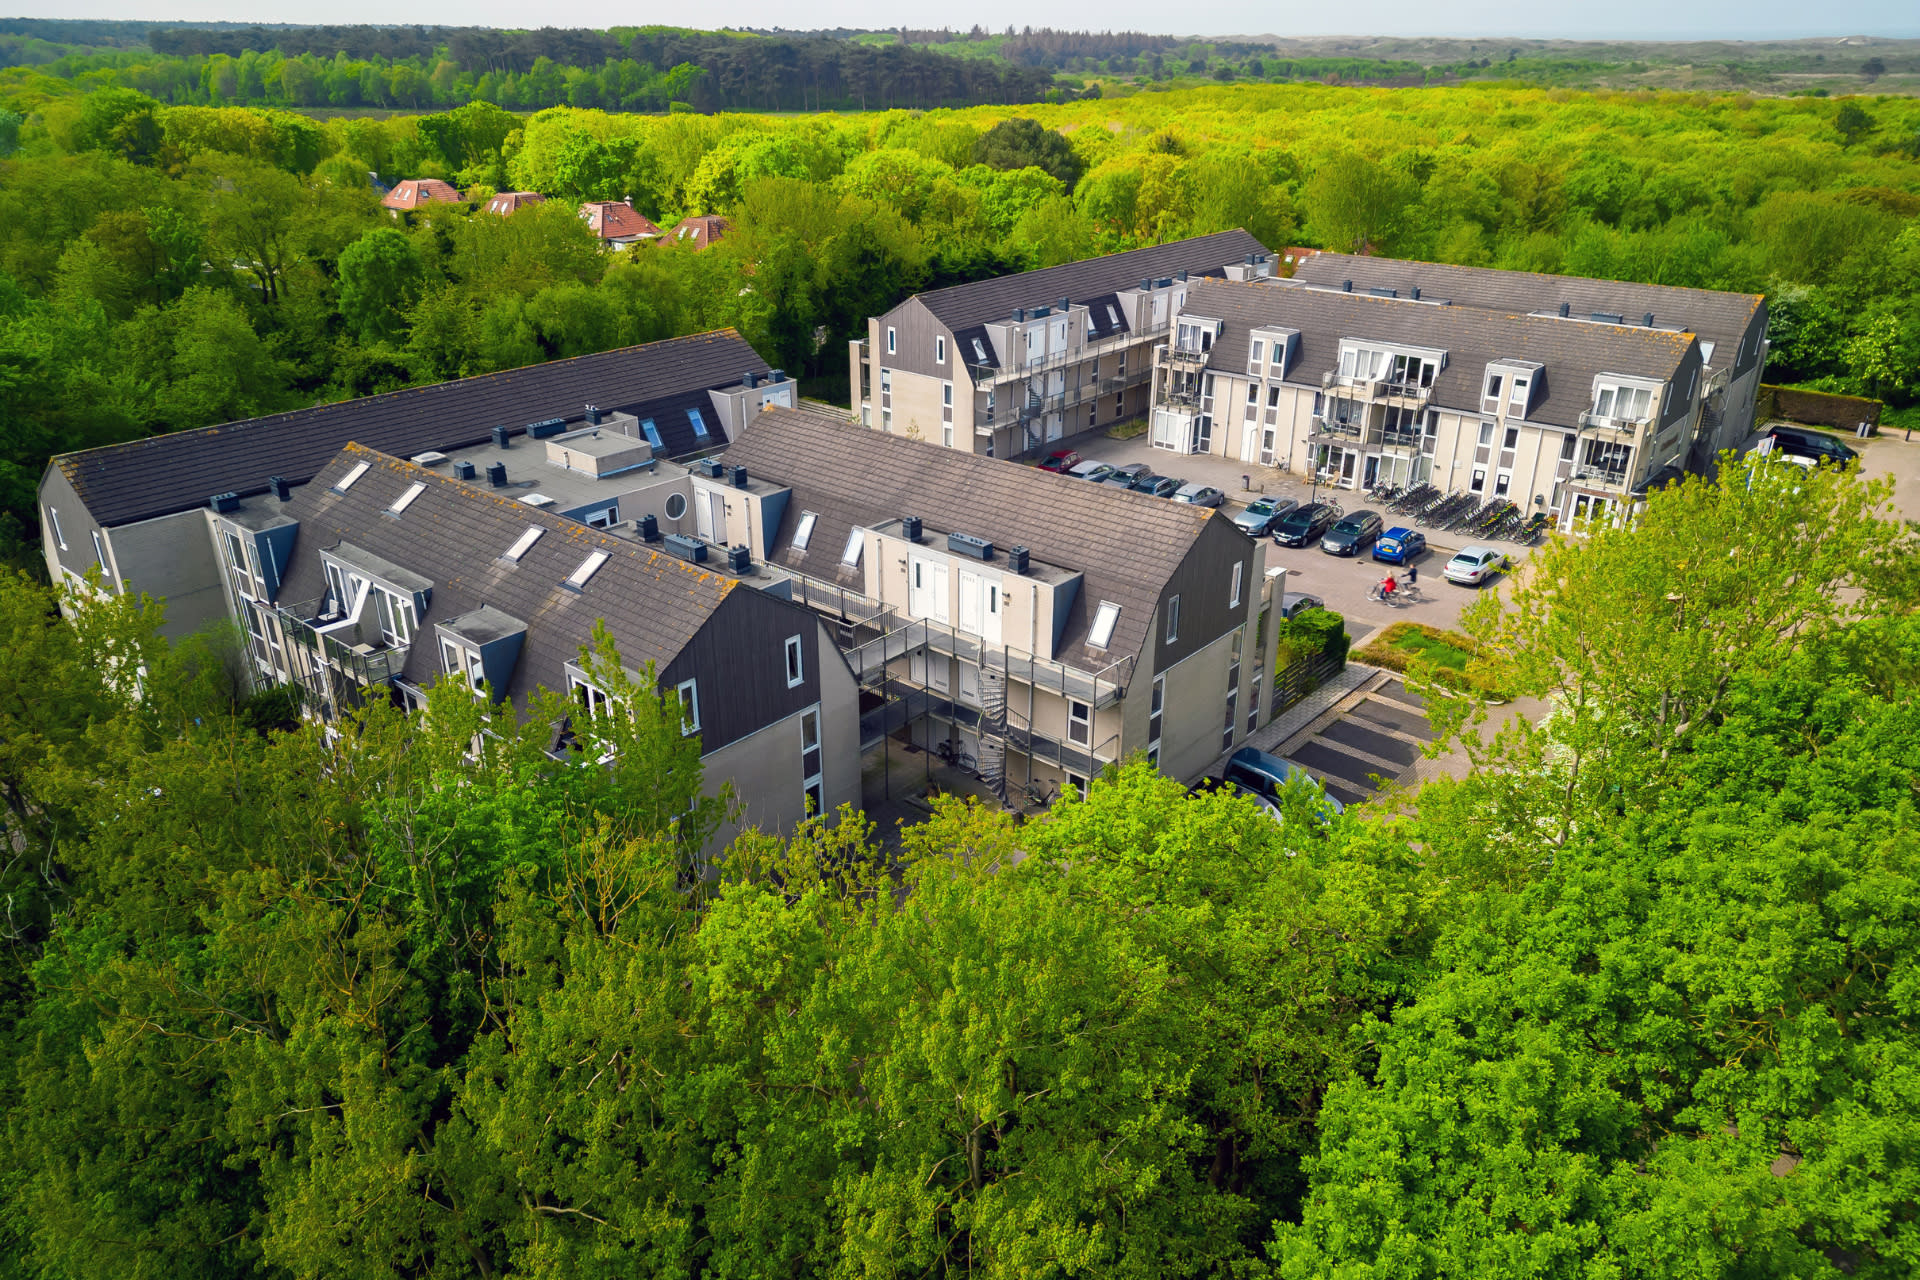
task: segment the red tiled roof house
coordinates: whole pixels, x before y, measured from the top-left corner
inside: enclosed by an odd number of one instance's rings
[[[462,202],[461,194],[450,184],[440,179],[403,180],[394,186],[382,200],[383,207],[396,212],[412,211],[432,203],[444,203],[457,204]]]
[[[623,201],[602,201],[582,204],[579,211],[592,233],[605,245],[620,250],[640,241],[660,238],[663,233],[660,227]]]
[[[486,206],[486,212],[505,216],[531,205],[544,202],[545,196],[538,192],[500,192],[490,198]]]
[[[727,218],[715,215],[695,215],[683,219],[674,229],[673,236],[676,242],[687,243],[697,251],[705,248],[723,238],[730,230],[731,224]]]

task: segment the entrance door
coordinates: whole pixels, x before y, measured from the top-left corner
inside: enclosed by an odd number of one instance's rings
[[[1201,414],[1197,420],[1194,440],[1193,451],[1197,453],[1211,453],[1211,441],[1212,419],[1210,414]]]
[[[980,705],[980,669],[972,663],[957,663],[958,679],[957,695],[960,700],[974,706]]]
[[[1261,465],[1270,466],[1274,465],[1275,455],[1276,429],[1272,424],[1262,428],[1261,432],[1259,461]]]
[[[926,618],[943,623],[949,622],[948,572],[946,564],[930,559],[914,557],[909,566],[909,615],[916,618]]]
[[[1342,450],[1340,460],[1340,469],[1338,483],[1340,487],[1352,488],[1354,484],[1358,454],[1351,450]]]
[[[1373,489],[1380,480],[1379,474],[1381,459],[1381,455],[1369,455],[1365,457],[1362,488]]]
[[[961,569],[959,576],[959,626],[961,630],[977,635],[982,633],[983,618],[982,580],[979,574]]]

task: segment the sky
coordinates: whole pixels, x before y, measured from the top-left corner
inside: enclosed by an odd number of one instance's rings
[[[730,26],[809,28],[977,23],[997,30],[1007,25],[1158,32],[1183,35],[1279,34],[1283,35],[1508,36],[1541,38],[1670,39],[1763,39],[1855,35],[1920,37],[1920,6],[1912,0],[1844,0],[1815,6],[1800,0],[1611,0],[1603,5],[1544,4],[1526,0],[1376,0],[1364,6],[1259,3],[1254,0],[1190,0],[1173,7],[1160,0],[1108,0],[1096,6],[1052,0],[980,0],[957,11],[903,10],[897,0],[834,0],[802,6],[783,0],[708,0],[691,12],[587,11],[526,0],[337,0],[13,0],[5,8],[16,16],[143,20],[314,23],[393,23],[514,27],[632,23],[669,17],[706,29]]]

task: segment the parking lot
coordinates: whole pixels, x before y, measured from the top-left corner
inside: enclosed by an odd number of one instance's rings
[[[1267,566],[1283,565],[1289,570],[1287,590],[1319,596],[1330,609],[1343,615],[1356,648],[1375,630],[1398,620],[1418,621],[1440,628],[1455,628],[1461,610],[1479,596],[1479,590],[1446,583],[1440,573],[1447,559],[1467,541],[1460,535],[1412,525],[1428,536],[1429,552],[1416,562],[1419,575],[1417,595],[1394,605],[1367,598],[1390,566],[1373,561],[1369,552],[1353,558],[1332,557],[1317,547],[1285,548],[1266,540]],[[1085,458],[1118,465],[1140,461],[1156,472],[1220,488],[1228,495],[1223,511],[1229,515],[1263,495],[1338,502],[1346,512],[1375,509],[1389,528],[1406,519],[1367,501],[1363,492],[1316,487],[1289,473],[1209,455],[1181,455],[1153,448],[1145,434],[1126,441],[1091,435],[1066,443]],[[1522,562],[1531,549],[1497,540],[1488,544]]]

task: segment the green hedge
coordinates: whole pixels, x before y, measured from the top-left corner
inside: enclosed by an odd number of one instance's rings
[[[1762,398],[1759,407],[1764,415],[1761,419],[1780,418],[1791,422],[1851,431],[1861,422],[1879,423],[1885,406],[1880,400],[1828,393],[1786,386],[1764,385],[1760,389]]]
[[[1291,621],[1283,621],[1279,627],[1277,667],[1283,668],[1296,662],[1324,655],[1346,660],[1351,643],[1342,615],[1326,609],[1309,609]]]

